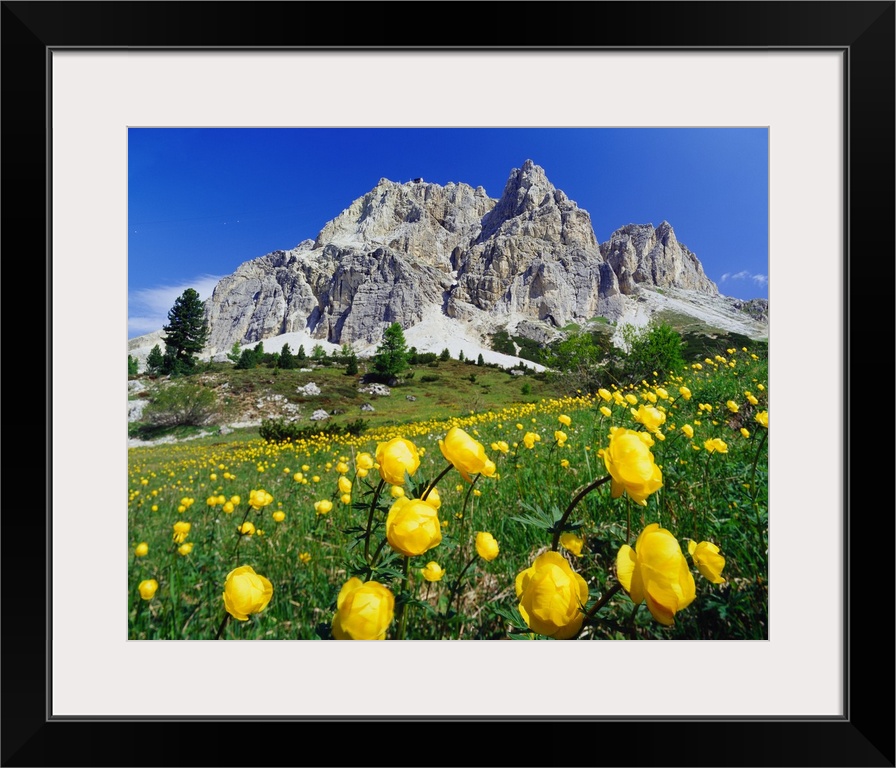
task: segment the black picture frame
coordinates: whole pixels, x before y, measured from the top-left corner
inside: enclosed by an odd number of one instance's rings
[[[60,48],[376,48],[413,49],[397,17],[412,15],[416,39],[450,41],[450,49],[732,49],[843,50],[847,96],[845,123],[843,392],[844,482],[846,583],[833,582],[809,553],[793,553],[805,559],[806,589],[844,589],[846,610],[844,716],[837,718],[521,718],[385,718],[365,717],[296,721],[198,718],[56,720],[48,717],[48,624],[51,476],[46,470],[33,487],[47,487],[46,510],[7,505],[3,539],[2,756],[2,766],[257,765],[429,765],[894,766],[893,573],[894,519],[886,481],[892,476],[892,438],[876,414],[859,422],[864,428],[852,454],[852,414],[867,413],[872,389],[885,412],[891,413],[891,346],[860,370],[871,306],[878,325],[893,312],[894,160],[894,2],[803,1],[797,2],[392,3],[182,2],[3,2],[0,18],[2,66],[2,240],[11,261],[22,244],[39,242],[47,231],[49,51]],[[50,457],[51,382],[62,375],[50,366],[50,233],[45,260],[30,256],[28,284],[40,281],[48,289],[45,315],[47,429],[15,440],[13,451]],[[7,402],[33,401],[34,371],[8,376]],[[28,514],[28,546],[12,532],[8,518]],[[853,368],[872,374],[868,385],[850,380]],[[712,670],[712,684],[724,685],[724,670]],[[681,670],[681,685],[687,685],[692,672]],[[21,483],[17,472],[8,474],[14,487]],[[13,308],[22,300],[6,291]],[[862,502],[870,486],[878,493]]]

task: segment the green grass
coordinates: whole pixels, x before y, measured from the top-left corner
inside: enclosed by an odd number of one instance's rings
[[[607,474],[598,451],[606,445],[611,425],[642,430],[632,417],[630,404],[606,403],[592,392],[577,398],[550,398],[549,381],[451,361],[433,369],[425,367],[387,398],[372,400],[378,411],[362,415],[355,382],[335,368],[312,372],[222,371],[232,393],[241,387],[258,396],[268,384],[290,397],[298,385],[314,380],[348,419],[380,417],[371,431],[358,437],[271,444],[257,439],[257,430],[134,449],[129,452],[129,637],[133,639],[214,639],[225,615],[221,598],[225,577],[237,565],[249,564],[272,581],[275,595],[266,609],[245,622],[226,621],[223,638],[311,640],[327,636],[341,586],[356,572],[390,586],[408,618],[390,627],[389,636],[423,639],[545,639],[529,632],[519,613],[514,585],[517,575],[553,543],[549,526],[584,487]],[[615,557],[622,544],[633,544],[643,526],[657,521],[686,546],[687,538],[716,542],[726,560],[723,585],[710,584],[694,570],[698,597],[666,628],[657,623],[643,604],[637,612],[624,591],[616,592],[581,634],[586,639],[768,639],[767,498],[768,444],[754,414],[767,407],[765,358],[721,351],[724,359],[690,369],[681,381],[640,384],[629,391],[645,406],[664,383],[670,399],[657,399],[668,410],[663,436],[651,449],[662,471],[663,485],[643,506],[612,496],[608,483],[591,492],[573,509],[565,524],[586,539],[581,557],[566,556],[588,583],[590,605],[616,588]],[[481,443],[497,467],[497,477],[479,477],[471,487],[453,468],[439,481],[439,519],[447,523],[439,546],[406,562],[384,542],[384,521],[393,497],[382,493],[373,506],[379,475],[356,476],[354,457],[399,434],[423,450],[420,466],[405,485],[412,496],[449,466],[437,444],[451,425],[460,426]],[[472,543],[478,530],[489,530],[500,544],[500,555],[489,563],[478,557]],[[191,521],[192,552],[181,556],[172,540],[172,525],[179,520]],[[345,460],[353,487],[350,504],[342,504],[337,486],[339,460]],[[273,504],[255,512],[246,505],[251,490],[261,488],[273,495]],[[442,582],[424,582],[419,569],[434,559],[447,571]],[[149,602],[140,599],[135,586],[149,577],[159,581],[159,590]],[[370,520],[372,549],[381,553],[373,562],[363,559],[363,535]],[[561,412],[572,418],[563,447],[554,440]],[[708,453],[702,442],[716,436],[728,443],[728,453]],[[264,533],[240,537],[236,530],[246,518]],[[313,505],[322,498],[333,501],[333,511],[318,516]],[[417,381],[423,370],[437,372],[443,378],[430,384]],[[529,450],[521,440],[529,430],[542,438]],[[229,514],[216,499],[242,497]],[[150,548],[147,557],[134,557],[134,547],[145,540]],[[677,395],[682,382],[693,392],[689,401]],[[522,382],[533,385],[533,397],[520,396]],[[685,422],[695,427],[692,441],[680,431]],[[183,497],[195,499],[186,511],[177,511]],[[726,409],[728,399],[739,403],[738,414]],[[286,514],[282,523],[270,517],[274,509]],[[507,454],[491,446],[507,441]]]

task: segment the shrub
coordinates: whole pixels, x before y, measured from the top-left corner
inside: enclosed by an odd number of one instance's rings
[[[434,382],[440,380],[440,376],[436,374],[425,374],[421,376],[421,382],[428,383]]]
[[[187,381],[178,381],[159,388],[154,394],[152,400],[143,412],[144,421],[156,427],[164,427],[185,425],[201,426],[212,422],[220,411],[216,395],[213,390],[205,386]]]
[[[130,355],[128,355],[128,376],[134,376],[138,374],[138,362],[137,358]]]
[[[360,418],[342,425],[334,423],[323,426],[302,426],[296,422],[288,422],[282,418],[263,420],[259,428],[259,434],[262,439],[268,442],[277,442],[306,440],[319,435],[332,436],[340,436],[347,435],[356,436],[361,434],[368,428],[368,422]]]

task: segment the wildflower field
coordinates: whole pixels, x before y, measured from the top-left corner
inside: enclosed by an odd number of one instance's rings
[[[273,443],[260,439],[212,444],[181,443],[129,449],[128,635],[130,639],[523,639],[768,639],[768,400],[766,359],[744,346],[688,365],[683,374],[575,395],[364,432],[360,435]]]

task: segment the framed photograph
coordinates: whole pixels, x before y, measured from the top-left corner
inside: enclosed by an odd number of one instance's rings
[[[852,345],[854,307],[891,310],[893,258],[867,260],[893,228],[894,2],[580,3],[520,6],[530,14],[510,21],[503,40],[527,39],[537,15],[540,44],[324,46],[292,21],[297,9],[369,32],[383,24],[385,14],[419,13],[427,4],[331,4],[3,2],[4,227],[8,246],[45,235],[47,390],[45,555],[7,534],[4,651],[4,722],[3,765],[265,765],[257,750],[278,723],[298,727],[303,750],[324,735],[321,748],[345,765],[401,765],[405,755],[343,745],[358,727],[381,743],[384,728],[433,722],[443,735],[412,759],[419,763],[848,766],[894,766],[893,658],[874,638],[890,639],[890,606],[879,604],[892,582],[893,519],[855,495],[890,468],[862,443],[861,480],[851,481],[851,408],[854,392],[880,388],[851,375],[864,345]],[[144,127],[441,128],[530,128],[747,127],[768,129],[769,160],[769,391],[776,415],[769,441],[769,636],[766,640],[732,643],[460,643],[132,642],[121,629],[129,585],[120,554],[128,526],[123,511],[127,458],[123,437],[120,362],[127,317],[128,237],[128,128]],[[432,3],[429,7],[460,40],[485,6]],[[10,574],[46,587],[46,600],[21,600]],[[471,746],[470,726],[482,728],[483,746]]]

